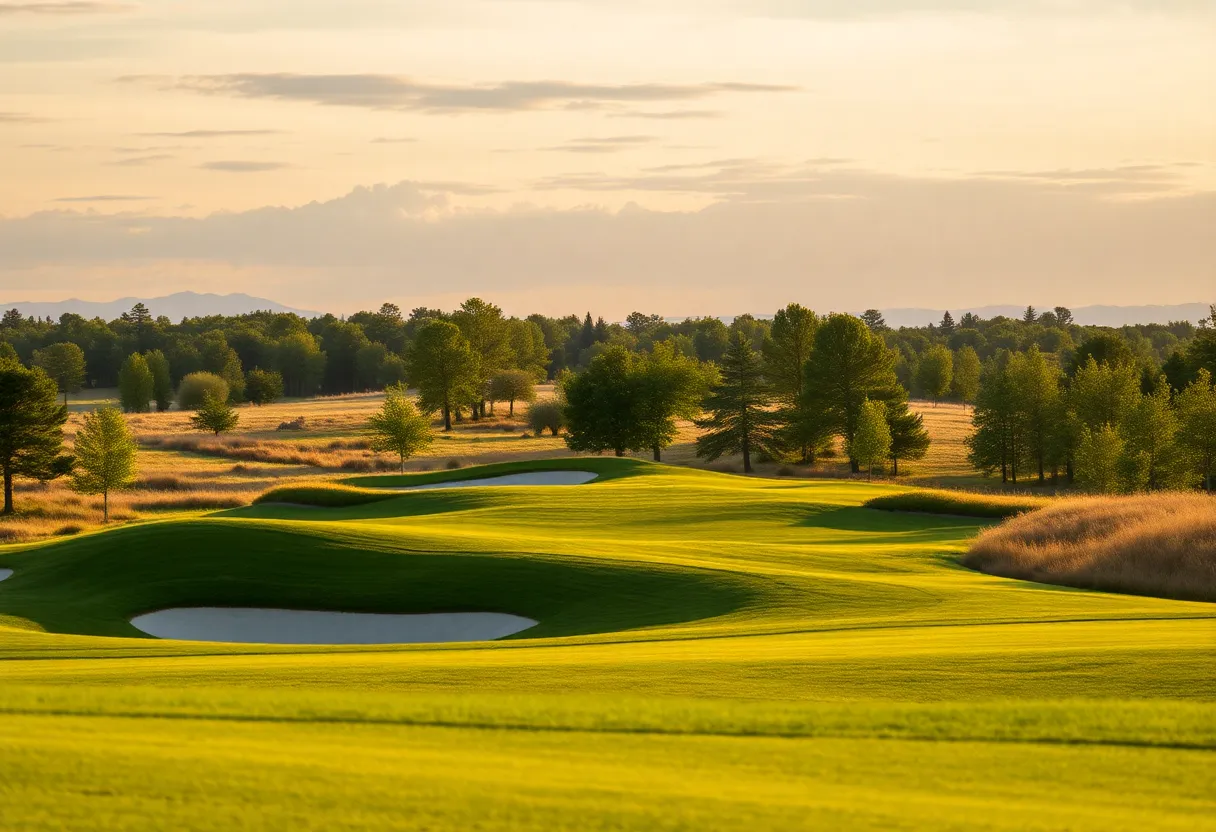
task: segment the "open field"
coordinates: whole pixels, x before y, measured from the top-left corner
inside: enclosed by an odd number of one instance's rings
[[[1052,587],[983,575],[958,564],[983,520],[868,510],[861,503],[897,489],[855,482],[746,478],[625,460],[591,458],[355,480],[348,492],[373,501],[330,508],[273,503],[0,549],[0,567],[15,571],[0,587],[0,780],[6,825],[22,829],[804,829],[1216,829],[1216,606]],[[155,608],[216,604],[378,612],[494,611],[537,619],[536,629],[487,644],[342,647],[207,644],[139,639],[128,618]],[[552,468],[598,471],[601,479],[584,486],[450,489],[386,495],[366,487]]]

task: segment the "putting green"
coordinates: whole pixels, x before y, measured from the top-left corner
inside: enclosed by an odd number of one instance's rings
[[[0,587],[0,776],[5,823],[20,829],[737,829],[789,828],[1216,829],[1216,606],[1032,585],[973,573],[956,563],[978,522],[864,509],[860,503],[894,488],[853,483],[757,480],[615,459],[573,459],[349,481],[347,489],[294,489],[253,508],[131,527],[35,546],[0,549],[0,567],[16,570]],[[403,613],[494,611],[534,618],[541,624],[506,640],[481,644],[310,647],[171,642],[139,637],[129,618],[159,608],[215,605]],[[488,487],[396,493],[369,489],[560,469],[596,472],[596,482],[573,487]]]

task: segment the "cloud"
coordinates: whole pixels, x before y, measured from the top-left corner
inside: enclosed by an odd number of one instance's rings
[[[283,169],[293,167],[286,163],[243,160],[222,160],[207,162],[198,166],[202,169],[225,172],[244,173],[263,172]]]
[[[677,110],[673,111],[630,111],[610,114],[614,118],[628,118],[654,120],[690,120],[723,118],[724,112],[710,110]]]
[[[112,202],[137,201],[147,201],[155,199],[155,197],[134,195],[104,194],[100,195],[65,197],[58,198],[53,201],[59,203],[89,203]]]
[[[159,153],[132,157],[107,163],[112,166],[125,167],[136,167],[143,166],[169,160],[176,158],[173,154]]]
[[[831,20],[923,14],[954,14],[1010,16],[1029,15],[1087,15],[1126,12],[1144,12],[1152,14],[1211,14],[1214,10],[1209,0],[724,0],[718,4],[718,9],[759,17],[780,17],[826,19]]]
[[[660,290],[703,311],[770,310],[793,300],[823,311],[878,306],[952,306],[1010,302],[1010,298],[1049,297],[1070,306],[1100,297],[1113,304],[1210,297],[1216,256],[1209,231],[1216,226],[1216,192],[1178,193],[1151,199],[1112,199],[1086,190],[1025,179],[977,177],[946,179],[904,177],[861,170],[803,170],[751,159],[720,170],[643,175],[622,184],[727,194],[708,208],[685,211],[520,208],[504,211],[460,209],[436,182],[363,187],[334,200],[193,218],[148,214],[53,211],[0,220],[0,282],[30,279],[22,269],[60,269],[62,291],[88,292],[90,279],[133,264],[158,271],[163,281],[184,286],[204,272],[215,290],[237,266],[246,271],[230,285],[250,285],[250,269],[279,275],[294,301],[341,309],[382,299],[461,293],[564,292],[611,315],[622,315]]]
[[[614,153],[658,141],[658,137],[642,135],[629,135],[627,136],[595,137],[588,137],[576,139],[561,145],[542,148],[540,150],[555,152],[588,153],[594,154],[601,153]]]
[[[80,15],[113,13],[131,11],[138,7],[127,3],[101,2],[0,2],[0,15],[13,14],[58,15]]]
[[[417,138],[407,137],[378,137],[371,140],[371,143],[376,144],[408,144],[417,142]]]
[[[789,86],[727,82],[685,85],[663,84],[629,84],[623,85],[581,84],[562,81],[513,81],[483,85],[441,85],[416,81],[403,76],[361,74],[355,75],[243,74],[188,76],[167,82],[167,87],[207,94],[386,110],[444,113],[595,109],[631,103],[699,100],[726,94],[771,93],[792,92],[798,88]],[[166,81],[145,76],[126,76],[120,82]]]
[[[22,123],[43,123],[49,120],[43,118],[37,117],[27,113],[11,112],[4,112],[0,111],[0,124],[13,123],[11,124]]]
[[[195,130],[179,132],[149,132],[137,134],[144,137],[169,138],[211,138],[257,136],[282,135],[287,131],[264,129],[255,129],[251,130]]]

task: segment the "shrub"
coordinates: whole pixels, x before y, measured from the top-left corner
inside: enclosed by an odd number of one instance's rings
[[[537,436],[541,435],[545,430],[549,430],[553,436],[557,436],[565,425],[564,409],[556,401],[546,401],[533,404],[529,409],[527,416],[528,423]]]
[[[462,462],[458,459],[451,459],[447,462],[446,466],[449,470],[453,470],[458,469],[462,467]]]
[[[279,431],[302,431],[306,429],[305,427],[306,423],[305,417],[302,416],[290,421],[280,423],[276,430]]]
[[[181,381],[178,391],[178,407],[183,410],[197,410],[202,407],[208,393],[218,401],[225,402],[229,399],[229,385],[224,379],[212,373],[204,372],[196,372],[188,375]]]
[[[888,511],[1000,519],[1009,518],[1047,506],[1050,502],[1044,498],[977,494],[939,490],[921,490],[872,498],[863,505],[868,508]]]
[[[282,375],[277,372],[254,369],[247,375],[245,383],[245,398],[251,403],[258,406],[272,403],[282,397],[284,387]]]

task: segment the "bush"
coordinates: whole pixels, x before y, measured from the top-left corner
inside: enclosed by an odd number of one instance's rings
[[[1009,518],[1050,505],[1046,498],[978,494],[938,490],[922,490],[876,497],[863,504],[868,508],[888,511],[998,519]]]
[[[208,393],[218,401],[224,402],[228,401],[230,392],[228,383],[222,378],[212,373],[204,372],[196,372],[188,375],[181,381],[178,391],[178,407],[183,410],[197,410],[202,407]]]
[[[245,398],[251,403],[258,406],[272,403],[282,397],[284,387],[282,375],[277,372],[254,369],[247,375],[245,385]]]
[[[557,436],[565,425],[565,418],[563,408],[555,401],[546,401],[533,404],[529,409],[527,416],[528,423],[536,435],[540,436],[545,430],[549,430],[553,436]]]
[[[306,429],[306,422],[305,417],[302,416],[290,421],[280,423],[276,430],[279,431],[302,431]]]

